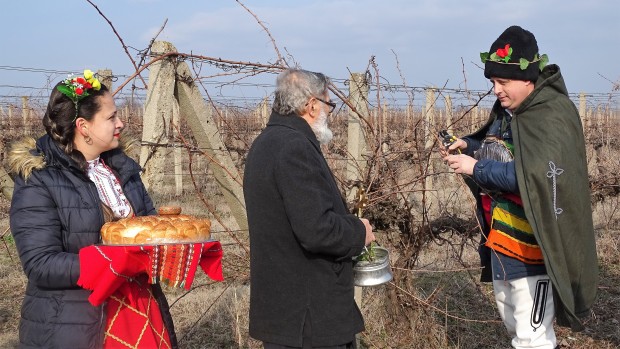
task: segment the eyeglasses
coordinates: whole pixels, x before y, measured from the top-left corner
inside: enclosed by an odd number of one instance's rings
[[[330,101],[326,101],[320,98],[316,97],[314,97],[314,98],[327,105],[330,107],[329,114],[331,114],[333,112],[337,105],[336,103]]]

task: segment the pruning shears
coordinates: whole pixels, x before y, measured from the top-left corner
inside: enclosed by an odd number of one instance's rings
[[[454,136],[448,133],[447,130],[442,130],[439,132],[439,136],[441,139],[442,143],[446,149],[446,150],[453,144],[457,141],[457,137]],[[461,153],[460,149],[455,149],[460,153]]]

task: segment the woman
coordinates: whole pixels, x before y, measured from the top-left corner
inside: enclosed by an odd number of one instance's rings
[[[83,77],[71,78],[59,82],[52,91],[43,122],[47,134],[36,140],[32,139],[13,145],[9,157],[10,168],[15,180],[14,193],[10,211],[10,226],[28,282],[22,308],[19,330],[20,348],[99,348],[103,346],[107,323],[106,303],[94,307],[87,300],[91,292],[79,287],[80,269],[79,250],[100,242],[100,228],[107,221],[134,215],[138,216],[155,214],[155,210],[139,175],[141,168],[119,148],[119,138],[124,126],[118,116],[112,95],[87,69]],[[158,285],[152,285],[151,292],[159,306],[170,345],[176,348],[176,339],[167,302]]]

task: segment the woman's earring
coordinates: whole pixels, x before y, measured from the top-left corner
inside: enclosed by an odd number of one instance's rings
[[[84,142],[85,140],[86,144],[91,145],[93,144],[92,138],[91,137],[87,135],[87,136],[84,137]]]

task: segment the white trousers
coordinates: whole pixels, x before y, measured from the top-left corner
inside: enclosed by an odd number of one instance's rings
[[[556,345],[556,338],[553,326],[555,316],[552,287],[551,281],[547,275],[539,275],[510,280],[494,280],[493,284],[495,297],[500,315],[509,333],[513,337],[511,343],[513,348],[535,348],[554,349]]]

